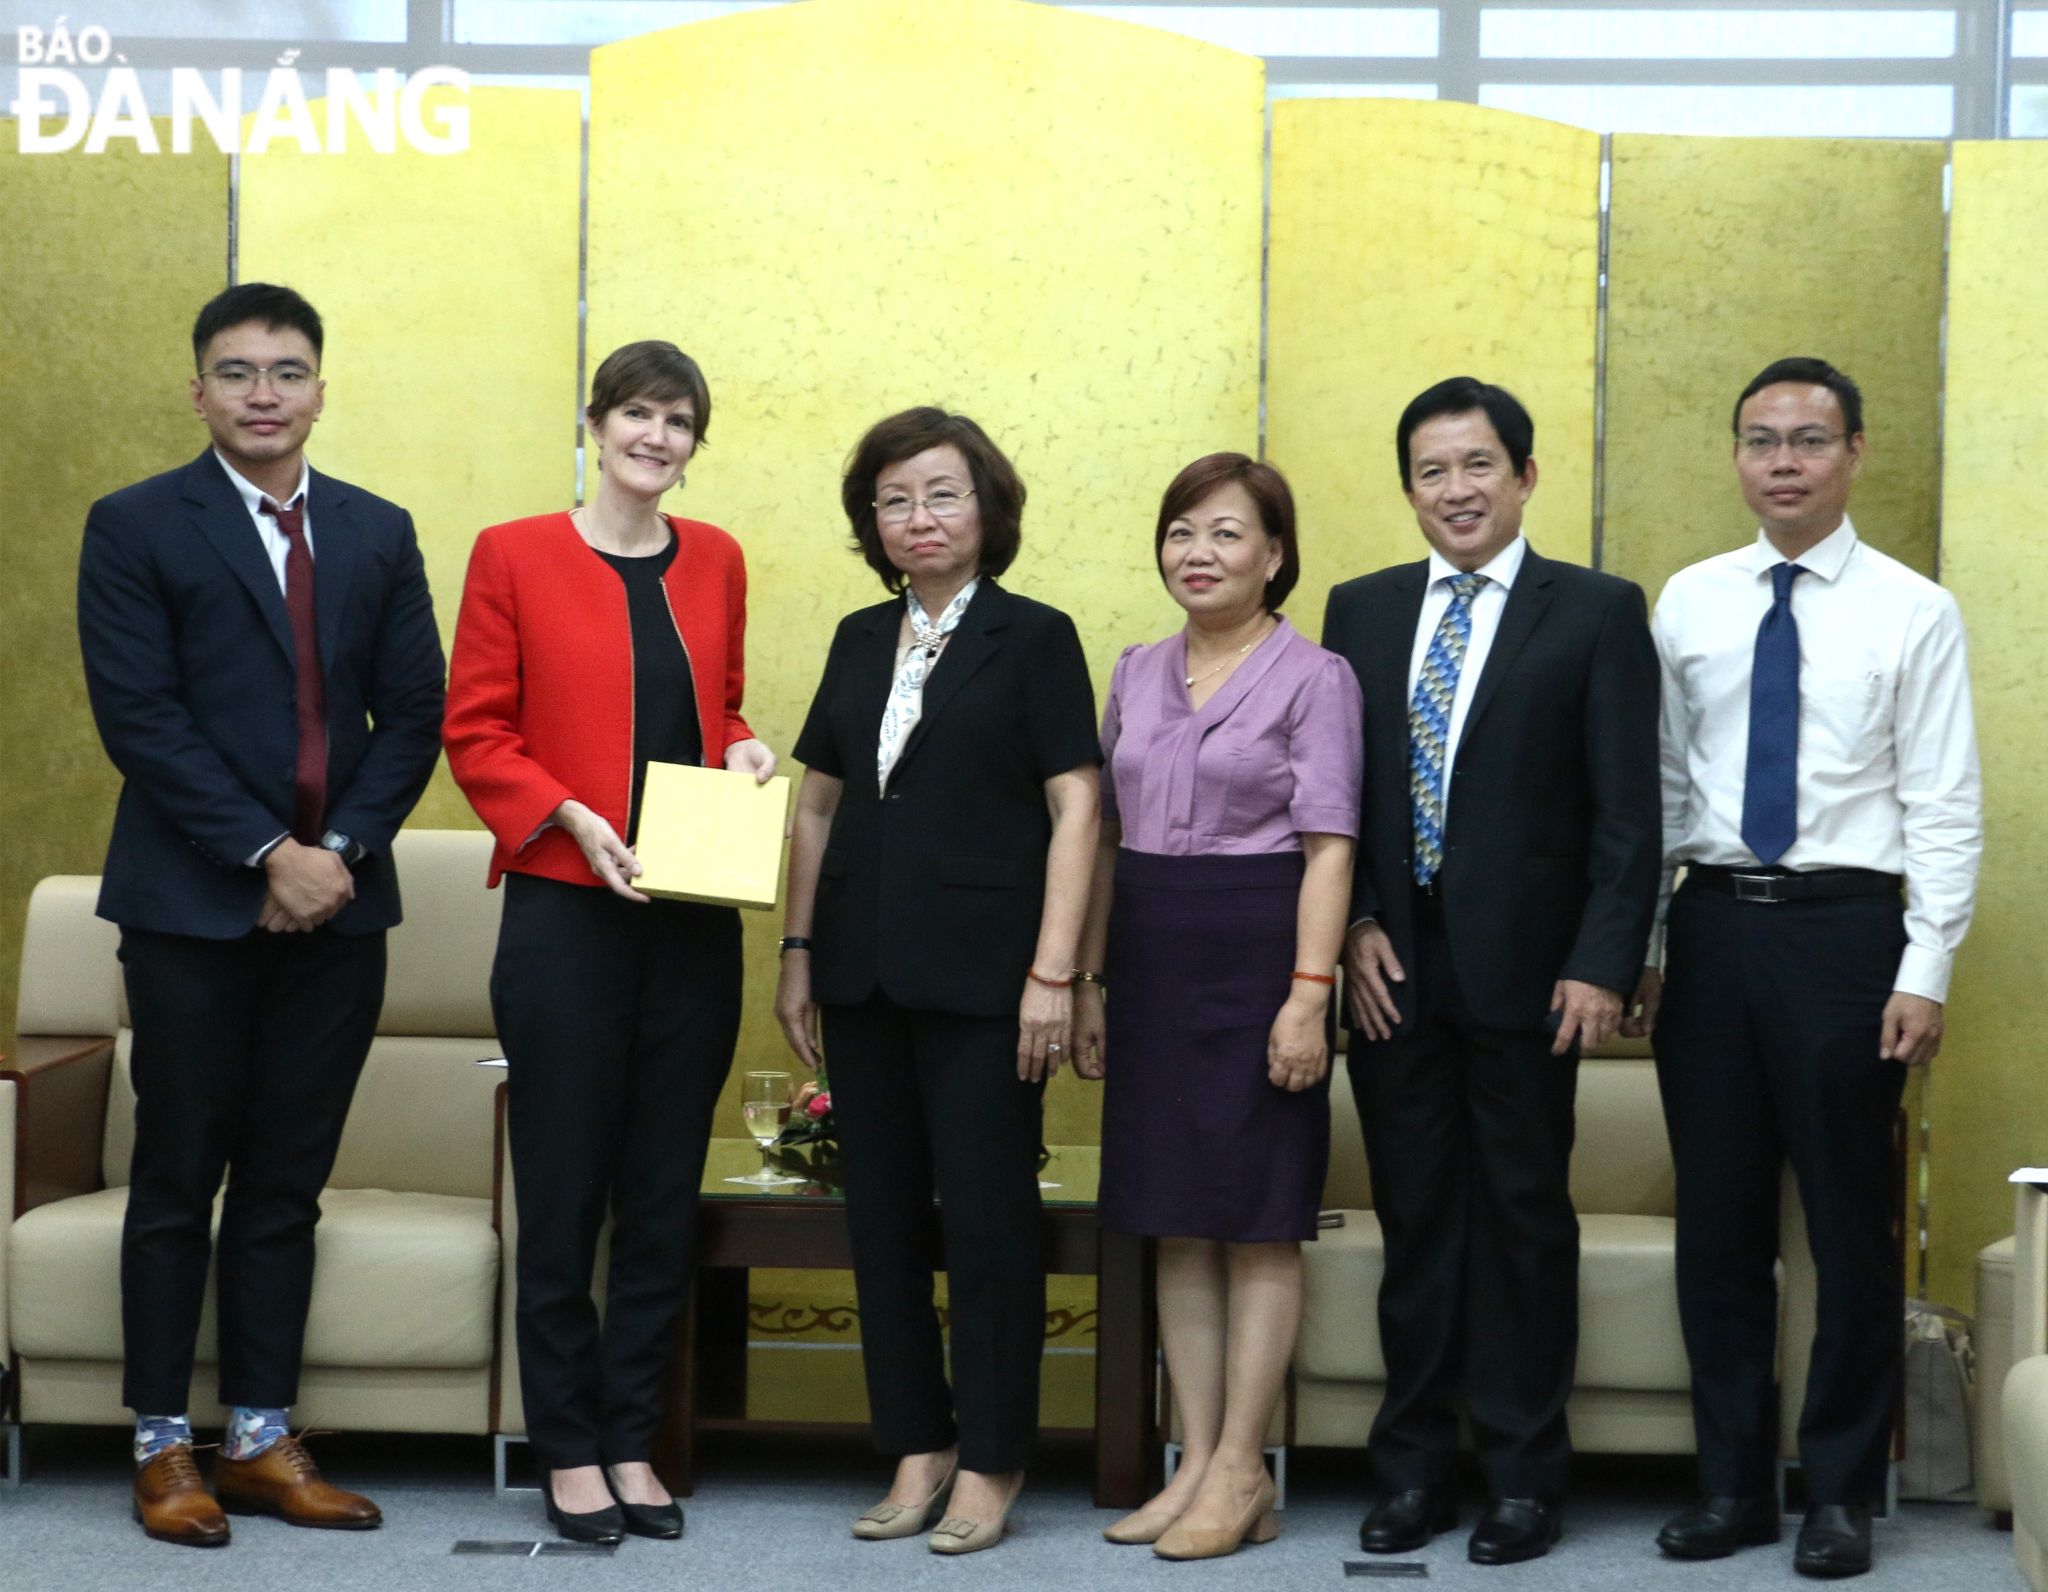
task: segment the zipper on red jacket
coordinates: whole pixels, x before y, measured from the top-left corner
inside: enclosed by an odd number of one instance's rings
[[[675,613],[665,577],[659,582],[665,606],[678,640],[684,652],[691,679],[693,708],[699,717],[700,741],[702,738],[703,721],[700,690],[688,644]],[[671,529],[677,543],[676,558],[680,560],[682,552],[680,532],[676,530],[671,520]],[[708,753],[708,745],[703,749]]]

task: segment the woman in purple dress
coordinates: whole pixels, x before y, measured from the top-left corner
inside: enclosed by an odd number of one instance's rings
[[[1240,454],[1216,453],[1187,466],[1166,491],[1156,526],[1157,567],[1187,622],[1169,638],[1125,650],[1116,667],[1103,722],[1102,835],[1076,984],[1075,1063],[1082,1076],[1106,1078],[1100,1207],[1105,1227],[1157,1238],[1160,1329],[1184,1435],[1182,1465],[1163,1491],[1104,1535],[1176,1559],[1214,1557],[1274,1536],[1274,1491],[1261,1452],[1297,1335],[1302,1297],[1301,1240],[1313,1238],[1329,1148],[1328,1082],[1333,986],[1350,892],[1362,773],[1361,697],[1350,667],[1301,636],[1277,610],[1300,575],[1291,492],[1276,469]]]

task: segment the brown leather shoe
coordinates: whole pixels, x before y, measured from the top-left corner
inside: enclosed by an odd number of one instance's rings
[[[218,1503],[206,1490],[189,1445],[178,1444],[158,1452],[137,1469],[133,1483],[134,1514],[148,1536],[169,1543],[208,1547],[227,1545],[230,1539],[230,1525]]]
[[[297,1438],[286,1434],[251,1460],[218,1459],[215,1470],[215,1491],[221,1506],[231,1513],[267,1513],[298,1526],[337,1529],[369,1529],[381,1525],[381,1511],[366,1497],[333,1487],[322,1479],[317,1467]]]

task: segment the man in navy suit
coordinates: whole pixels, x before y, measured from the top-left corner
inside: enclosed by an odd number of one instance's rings
[[[87,516],[79,572],[79,628],[90,699],[101,738],[123,779],[97,910],[117,925],[132,1023],[136,1130],[121,1258],[126,1402],[136,1411],[136,1516],[154,1538],[208,1547],[228,1541],[227,1509],[269,1512],[298,1525],[363,1528],[381,1521],[374,1503],[326,1484],[285,1423],[297,1391],[320,1198],[382,1004],[386,932],[401,916],[391,841],[428,781],[437,754],[445,667],[411,518],[397,506],[308,469],[303,447],[324,403],[321,320],[290,288],[244,283],[210,301],[195,323],[192,400],[212,439],[196,461],[100,499]],[[209,1264],[213,1201],[226,1176],[218,1243],[219,1387],[231,1414],[210,1496],[193,1464],[187,1401]]]
[[[1522,535],[1523,508],[1538,482],[1531,416],[1506,389],[1458,376],[1418,394],[1396,426],[1400,480],[1430,551],[1428,558],[1339,584],[1330,597],[1322,644],[1351,661],[1363,687],[1367,773],[1345,964],[1351,1031],[1348,1065],[1363,1124],[1386,1261],[1378,1308],[1388,1385],[1367,1449],[1381,1495],[1360,1529],[1367,1552],[1410,1553],[1455,1522],[1456,1395],[1462,1392],[1490,1502],[1467,1544],[1473,1562],[1502,1565],[1543,1555],[1558,1538],[1570,1453],[1565,1414],[1577,1349],[1578,1226],[1568,1190],[1578,1051],[1614,1033],[1651,927],[1659,879],[1658,674],[1642,591],[1625,580],[1540,556]]]

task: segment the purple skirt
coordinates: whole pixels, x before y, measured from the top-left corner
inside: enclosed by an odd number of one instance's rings
[[[1119,850],[1105,976],[1108,988],[1099,1220],[1110,1229],[1148,1236],[1255,1242],[1313,1239],[1328,1160],[1330,1124],[1327,1076],[1317,1087],[1293,1094],[1268,1082],[1266,1052],[1271,1025],[1291,991],[1302,854],[1172,856]]]

